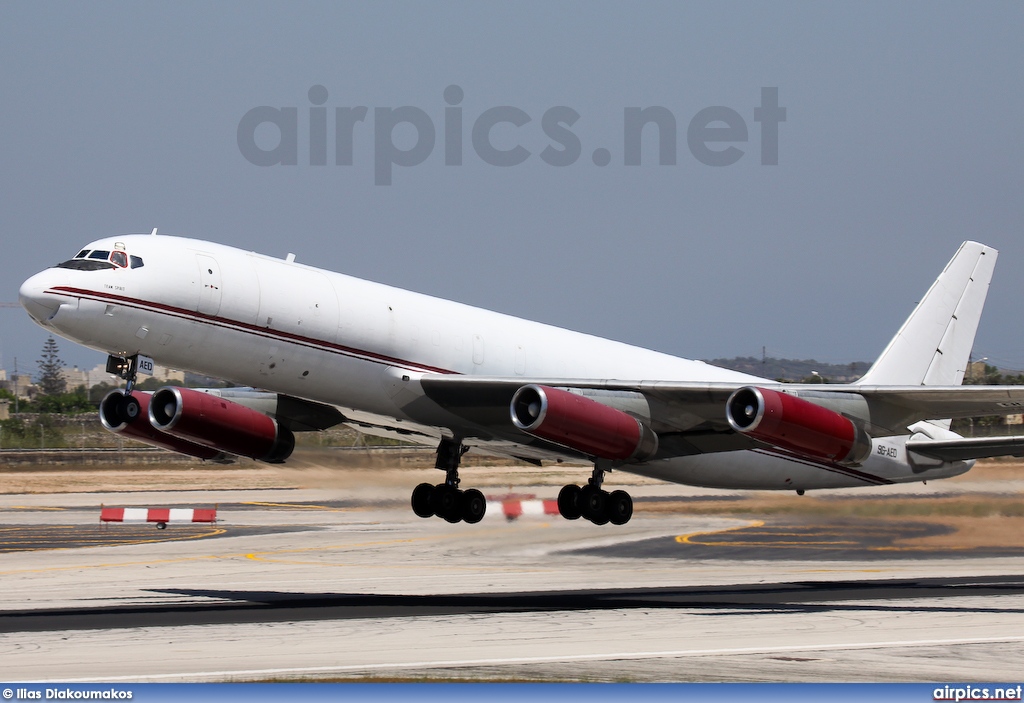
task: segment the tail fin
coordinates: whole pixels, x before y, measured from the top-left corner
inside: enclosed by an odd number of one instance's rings
[[[964,377],[988,290],[998,252],[994,249],[975,242],[965,241],[903,325],[870,369],[857,383],[865,385],[959,385]]]

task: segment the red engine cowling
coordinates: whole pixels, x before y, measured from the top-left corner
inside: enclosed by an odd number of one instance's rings
[[[726,413],[729,424],[735,430],[772,445],[810,457],[832,461],[839,464],[855,465],[863,463],[871,453],[871,440],[863,430],[843,415],[795,396],[768,389],[745,386],[735,391],[727,401]]]
[[[228,400],[192,389],[169,386],[155,392],[149,406],[148,415],[150,423],[159,430],[193,442],[234,454],[273,463],[280,463],[290,456],[294,448],[294,437],[290,430],[279,425],[275,420],[264,414]]]
[[[556,388],[531,384],[522,387],[513,396],[510,407],[512,421],[517,428],[536,437],[569,447],[583,453],[605,459],[623,461],[629,460],[642,461],[654,455],[659,447],[656,433],[629,414],[580,395]]]
[[[132,395],[139,403],[141,411],[134,419],[128,422],[123,421],[118,412],[118,407],[124,395],[123,390],[114,390],[107,394],[100,403],[99,414],[102,425],[108,430],[143,442],[150,445],[178,452],[206,460],[222,460],[227,457],[224,453],[216,449],[179,438],[162,432],[151,425],[148,416],[151,394],[144,392],[136,392]]]

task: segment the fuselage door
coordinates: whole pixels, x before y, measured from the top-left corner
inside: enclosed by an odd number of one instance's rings
[[[200,291],[198,307],[198,312],[209,315],[215,315],[219,314],[221,303],[221,285],[222,279],[219,267],[215,259],[207,255],[196,253],[200,274]]]

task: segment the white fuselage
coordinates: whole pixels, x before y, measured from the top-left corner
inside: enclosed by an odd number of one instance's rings
[[[437,425],[403,412],[402,378],[441,373],[513,378],[567,378],[764,383],[763,379],[612,341],[204,241],[161,236],[127,235],[92,242],[87,248],[111,250],[118,244],[145,263],[142,267],[95,270],[48,269],[25,282],[21,295],[33,317],[60,335],[100,351],[125,356],[140,353],[165,365],[341,407],[348,417],[383,434],[412,426],[426,438],[446,435],[443,410],[439,408]],[[968,470],[970,463],[947,464],[922,474],[913,472],[902,449],[906,436],[874,440],[885,447],[855,471],[763,450],[678,457],[621,468],[671,481],[704,486],[776,489],[803,489],[866,485],[944,477]]]

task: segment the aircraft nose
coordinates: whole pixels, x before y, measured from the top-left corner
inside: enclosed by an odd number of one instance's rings
[[[52,318],[60,307],[62,300],[54,294],[47,294],[49,274],[45,271],[31,277],[24,282],[19,289],[19,301],[31,317],[38,322],[43,323]]]

